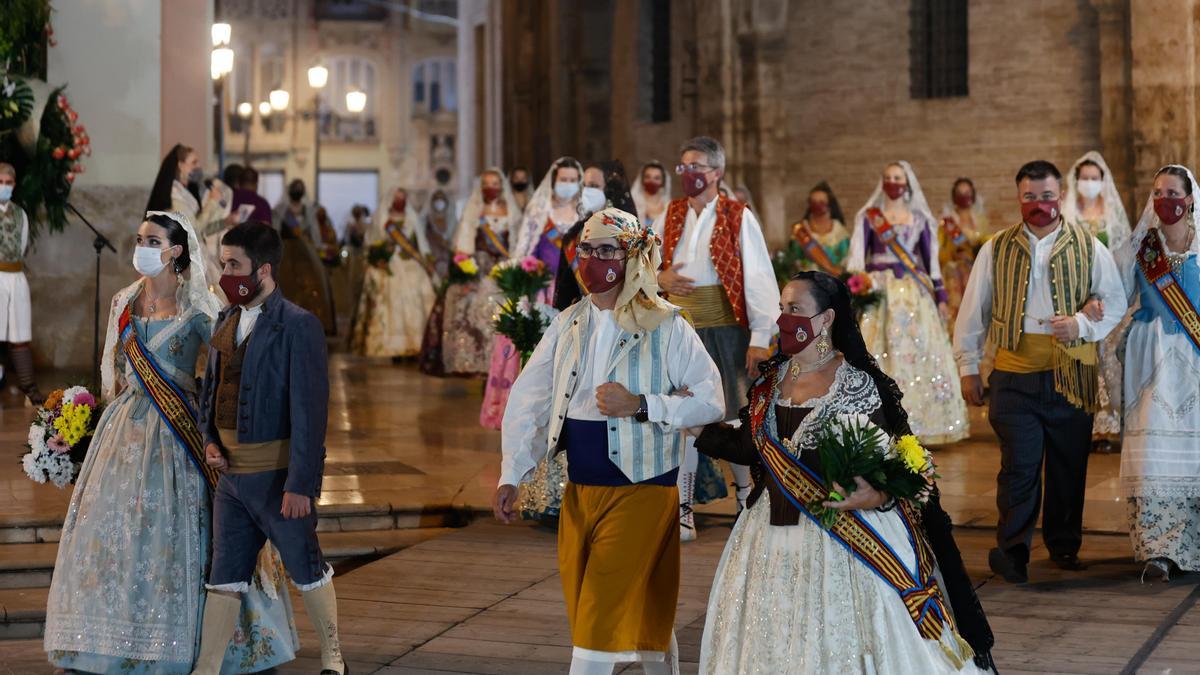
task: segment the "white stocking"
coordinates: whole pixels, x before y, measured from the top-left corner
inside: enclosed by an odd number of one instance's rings
[[[575,654],[572,658],[569,675],[612,675],[615,664],[611,662],[595,661],[582,658]]]

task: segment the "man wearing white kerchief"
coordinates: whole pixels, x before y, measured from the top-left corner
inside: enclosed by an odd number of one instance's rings
[[[1125,292],[1111,254],[1087,229],[1062,217],[1061,174],[1053,164],[1041,160],[1025,164],[1015,177],[1023,221],[999,233],[981,249],[963,297],[954,333],[955,354],[960,373],[963,397],[972,405],[984,405],[983,384],[978,371],[985,340],[990,337],[998,349],[990,385],[989,420],[1000,439],[1002,457],[997,494],[998,511],[997,546],[989,554],[992,570],[1014,584],[1026,581],[1032,538],[1044,500],[1042,535],[1053,562],[1064,570],[1083,570],[1079,557],[1086,473],[1094,413],[1098,406],[1097,343],[1111,332],[1126,311]],[[1097,313],[1092,299],[1098,299],[1103,306]],[[1047,485],[1042,493],[1042,464]]]
[[[559,563],[573,641],[572,675],[609,674],[618,662],[641,661],[646,673],[678,673],[673,626],[680,576],[677,476],[683,444],[682,429],[722,420],[725,408],[720,375],[696,333],[674,307],[659,297],[656,275],[662,256],[656,236],[633,215],[610,207],[593,215],[585,224],[577,250],[583,282],[589,295],[555,317],[513,387],[503,421],[501,477],[493,505],[496,518],[507,524],[516,520],[517,484],[529,480],[540,457],[566,451],[569,476],[559,520]]]

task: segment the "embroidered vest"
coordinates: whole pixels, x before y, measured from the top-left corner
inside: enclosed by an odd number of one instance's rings
[[[637,422],[631,417],[607,419],[607,445],[610,459],[632,483],[638,483],[661,475],[679,466],[684,437],[678,432],[664,432],[658,424]],[[640,394],[668,394],[673,388],[664,365],[671,330],[675,322],[669,318],[652,331],[635,333],[619,332],[608,367],[607,381],[620,383],[632,392]],[[579,384],[582,358],[595,358],[590,354],[582,353],[587,349],[591,330],[591,302],[585,298],[565,310],[554,357],[554,375],[552,393],[552,408],[548,430],[548,454],[553,454],[557,448],[571,398]]]
[[[993,267],[994,291],[992,300],[990,337],[1001,350],[1017,351],[1022,334],[1027,293],[1032,263],[1030,244],[1023,225],[1019,224],[997,234],[993,244]],[[1082,308],[1091,294],[1091,276],[1094,247],[1094,238],[1079,225],[1064,220],[1050,256],[1050,271],[1051,296],[1056,315],[1072,316]],[[1056,390],[1077,407],[1090,411],[1097,410],[1098,385],[1097,344],[1077,340],[1069,343],[1055,342],[1054,369]]]
[[[739,325],[749,328],[746,306],[742,254],[740,247],[740,232],[745,204],[720,196],[716,208],[716,217],[710,243],[710,252],[713,265]],[[689,207],[687,198],[670,201],[666,211],[663,236],[663,261],[660,269],[668,269],[672,264],[675,251],[682,236]]]
[[[213,344],[221,354],[220,372],[216,392],[214,411],[215,424],[218,429],[234,430],[238,429],[238,413],[241,389],[241,375],[249,338],[242,341],[241,345],[235,346],[238,323],[238,315],[234,312],[213,336]]]

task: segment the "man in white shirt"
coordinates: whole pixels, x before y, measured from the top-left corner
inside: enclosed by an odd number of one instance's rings
[[[1061,217],[1061,174],[1052,163],[1034,160],[1021,168],[1016,178],[1023,222],[996,235],[983,246],[975,263],[958,314],[953,338],[964,398],[972,405],[984,405],[983,383],[978,371],[985,341],[989,336],[999,348],[991,377],[989,419],[1001,442],[1002,462],[998,479],[998,546],[989,553],[991,569],[1013,583],[1026,582],[1030,548],[1043,497],[1041,472],[1045,463],[1043,537],[1052,561],[1065,570],[1085,569],[1079,558],[1087,463],[1098,392],[1097,344],[1112,331],[1126,311],[1126,298],[1120,275],[1109,251],[1083,227]]]
[[[556,316],[512,387],[503,420],[501,476],[493,505],[496,519],[508,523],[517,519],[518,484],[529,480],[539,459],[550,460],[551,453],[566,451],[568,476],[559,519],[558,557],[573,643],[572,675],[608,675],[619,662],[640,661],[648,674],[677,672],[677,651],[672,630],[679,587],[680,565],[676,480],[683,443],[680,431],[720,420],[725,410],[718,371],[694,331],[673,306],[660,298],[655,277],[660,255],[656,237],[634,215],[610,207],[588,218],[577,249],[581,278],[590,294]]]
[[[779,290],[761,227],[747,205],[719,193],[726,161],[724,149],[717,140],[702,136],[686,142],[681,149],[681,163],[676,167],[686,198],[671,201],[654,223],[654,230],[663,237],[663,261],[658,280],[671,302],[684,308],[721,374],[726,404],[725,421],[737,420],[739,409],[745,405],[749,381],[758,375],[758,364],[771,356],[769,346],[779,314]],[[689,441],[680,478],[680,528],[685,541],[696,538],[691,507],[693,483],[698,460],[693,441]],[[733,464],[740,514],[751,487],[749,468]]]

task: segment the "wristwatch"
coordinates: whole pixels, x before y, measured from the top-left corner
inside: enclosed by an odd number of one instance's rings
[[[649,421],[648,414],[648,405],[646,397],[643,395],[639,395],[639,407],[635,413],[634,418],[637,422],[644,423]]]

